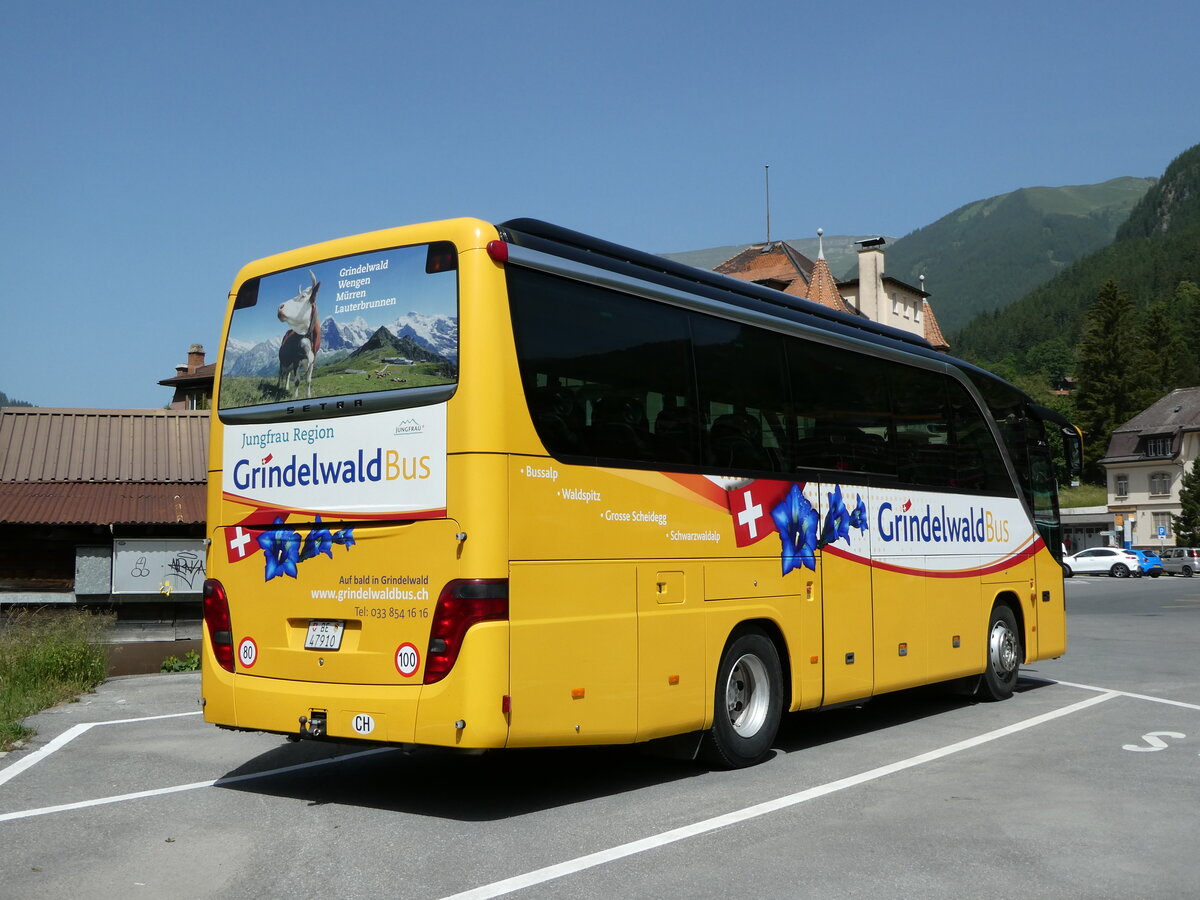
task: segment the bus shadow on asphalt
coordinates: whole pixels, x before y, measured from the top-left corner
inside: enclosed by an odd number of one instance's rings
[[[789,753],[849,739],[953,712],[964,708],[988,703],[957,686],[945,683],[924,686],[878,695],[867,700],[817,712],[802,712],[785,717],[775,742],[777,748]],[[1020,694],[1052,685],[1053,681],[1020,678],[1013,693]]]
[[[493,821],[617,795],[707,775],[715,771],[703,762],[663,757],[641,745],[628,745],[500,750],[477,754],[423,746],[410,751],[397,748],[362,756],[369,745],[306,741],[282,744],[229,772],[216,786],[229,790],[305,801],[312,806],[334,804],[463,821]],[[866,703],[821,712],[785,715],[774,747],[787,755],[951,713],[978,704],[977,700],[954,693],[945,685],[934,685],[879,696]],[[1016,689],[1020,694],[1054,684],[1039,680],[1021,680]],[[274,770],[301,766],[282,773]]]
[[[313,805],[337,804],[464,821],[494,821],[699,776],[706,771],[691,763],[653,757],[632,746],[601,746],[595,747],[499,750],[478,754],[433,747],[419,747],[410,752],[398,749],[300,770],[230,783],[217,782],[218,787],[261,795],[304,800]],[[301,760],[296,756],[312,743],[282,745],[227,774],[226,778],[295,765]],[[345,756],[362,748],[322,742],[321,746]]]

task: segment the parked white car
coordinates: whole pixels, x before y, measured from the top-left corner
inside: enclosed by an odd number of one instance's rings
[[[1068,577],[1077,574],[1106,574],[1120,578],[1140,575],[1140,561],[1134,553],[1123,549],[1106,547],[1083,550],[1064,558],[1063,562]]]

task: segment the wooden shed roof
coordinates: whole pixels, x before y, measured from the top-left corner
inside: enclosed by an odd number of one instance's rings
[[[207,476],[209,415],[207,411],[148,410],[55,409],[22,407],[0,409],[0,482],[204,483]]]

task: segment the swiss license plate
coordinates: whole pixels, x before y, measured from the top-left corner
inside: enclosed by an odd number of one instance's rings
[[[305,649],[332,650],[339,650],[344,628],[344,621],[312,620],[309,624],[305,642]]]

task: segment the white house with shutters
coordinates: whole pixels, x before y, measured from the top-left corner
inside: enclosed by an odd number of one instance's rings
[[[1108,511],[1114,514],[1119,544],[1126,547],[1155,549],[1176,545],[1171,517],[1182,512],[1179,494],[1183,478],[1200,457],[1200,386],[1173,391],[1114,431],[1104,458],[1099,461],[1107,473]]]

